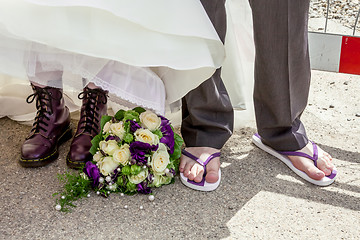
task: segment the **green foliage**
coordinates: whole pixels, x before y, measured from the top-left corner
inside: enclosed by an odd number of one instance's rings
[[[114,117],[119,121],[121,121],[124,117],[125,111],[123,110],[119,110],[115,115]]]
[[[60,195],[60,199],[59,197],[55,202],[61,206],[61,211],[64,212],[68,212],[70,211],[70,207],[75,207],[77,206],[72,203],[75,201],[82,198],[87,196],[87,195],[91,190],[91,180],[87,179],[85,179],[78,173],[72,173],[68,172],[64,174],[58,174],[58,178],[60,182],[64,184],[64,189],[62,192],[58,192],[52,195],[55,196]]]
[[[131,166],[131,173],[132,175],[136,175],[140,173],[141,171],[141,167],[135,164]]]
[[[146,111],[144,108],[140,107],[135,107],[137,108],[132,109],[140,115],[141,113]]]
[[[124,115],[123,121],[126,122],[126,120],[132,120],[138,122],[140,122],[139,115],[140,114],[133,110],[129,110],[125,112]]]
[[[173,154],[170,155],[171,159],[179,159],[181,156],[181,147],[183,143],[183,140],[178,134],[174,133],[175,144],[174,145],[174,150]]]
[[[179,170],[180,158],[176,158],[178,159],[173,160],[173,162],[172,162],[174,167],[175,173],[179,173]]]
[[[136,191],[136,185],[135,184],[130,182],[129,180],[126,185],[127,190],[130,192]]]
[[[123,167],[122,170],[122,174],[125,175],[129,175],[131,172],[131,167],[128,165],[127,165]]]
[[[116,184],[117,184],[119,188],[123,187],[125,182],[124,181],[123,177],[122,176],[118,176]]]
[[[159,130],[154,130],[152,133],[158,136],[160,140],[163,136],[163,135],[161,131],[162,130],[157,129]]]
[[[133,140],[133,135],[131,133],[127,133],[124,135],[124,139],[123,139],[126,143],[130,144]]]
[[[92,146],[89,151],[92,155],[96,155],[94,154],[96,153],[99,146],[99,144],[102,139],[102,135],[101,133],[97,135],[91,140]]]

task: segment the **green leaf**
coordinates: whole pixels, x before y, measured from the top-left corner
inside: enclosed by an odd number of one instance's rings
[[[158,136],[160,140],[163,136],[162,132],[158,129],[159,130],[154,130],[152,133]]]
[[[139,115],[140,114],[133,110],[129,110],[125,112],[123,120],[125,122],[127,120],[132,120],[138,122],[140,122]]]
[[[141,167],[135,164],[131,166],[131,173],[132,175],[136,175],[140,173],[141,171]]]
[[[124,140],[125,142],[130,144],[133,140],[133,135],[129,133],[126,133],[124,137]]]
[[[136,191],[136,185],[135,184],[130,182],[129,180],[126,185],[127,190],[131,192],[134,191]]]
[[[112,118],[112,117],[107,115],[103,115],[101,119],[101,126],[100,124],[101,128],[101,134],[103,132],[103,128],[106,123],[107,122],[111,120]]]
[[[176,133],[174,133],[174,137],[175,143],[177,146],[181,147],[184,142],[181,136]]]
[[[139,114],[140,114],[146,111],[144,108],[140,107],[135,107],[137,108],[132,109]]]
[[[181,156],[181,148],[184,141],[183,140],[178,134],[174,133],[174,138],[175,142],[174,146],[174,150],[173,154],[170,155],[172,159],[179,159]]]
[[[101,133],[97,135],[91,140],[92,146],[89,151],[92,155],[96,155],[94,154],[96,153],[99,146],[99,143],[102,139],[102,135]]]
[[[131,167],[128,165],[127,165],[123,167],[122,170],[122,174],[125,175],[129,175],[131,172]]]
[[[119,110],[115,115],[114,117],[118,120],[121,121],[124,117],[125,111],[123,110]]]
[[[181,149],[176,147],[175,145],[173,154],[172,154],[169,156],[173,159],[179,159],[181,156]]]

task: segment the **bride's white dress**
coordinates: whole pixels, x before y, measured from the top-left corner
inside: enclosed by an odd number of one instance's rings
[[[71,110],[76,110],[80,103],[76,97],[85,84],[90,81],[108,91],[112,101],[130,107],[138,105],[154,110],[163,114],[169,105],[176,102],[189,91],[195,88],[212,75],[216,68],[224,64],[223,77],[235,108],[244,108],[249,91],[244,93],[244,86],[252,84],[245,79],[251,79],[253,53],[250,12],[246,0],[228,0],[228,33],[226,43],[226,52],[200,2],[192,0],[102,0],[0,0],[0,74],[0,117],[7,116],[20,121],[33,119],[35,108],[25,103],[25,99],[31,92],[28,79],[44,85],[64,88],[67,104]],[[63,72],[62,79],[44,79],[38,76],[43,72]]]

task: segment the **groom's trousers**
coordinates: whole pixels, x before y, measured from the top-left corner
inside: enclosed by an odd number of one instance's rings
[[[283,151],[299,150],[305,146],[308,142],[304,127],[300,120],[300,117],[307,104],[310,82],[310,67],[308,49],[308,42],[307,25],[309,6],[309,0],[250,0],[253,17],[254,38],[256,51],[255,62],[255,74],[254,101],[256,117],[258,131],[265,143],[276,150]]]
[[[218,69],[211,78],[204,82],[198,87],[187,94],[182,100],[182,121],[181,132],[184,140],[187,147],[200,147],[202,146],[220,149],[231,136],[233,129],[233,109],[228,94],[220,76],[222,69]],[[225,0],[201,0],[201,1],[221,40],[224,42],[226,31],[226,23]]]

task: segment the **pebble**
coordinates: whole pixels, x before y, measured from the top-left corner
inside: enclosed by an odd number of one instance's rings
[[[360,113],[358,113],[354,115],[357,117],[360,117]]]
[[[359,0],[331,0],[329,10],[329,19],[336,19],[345,26],[353,29],[359,9]],[[327,0],[311,0],[310,3],[309,18],[317,18],[326,17],[327,13]],[[357,27],[358,32],[360,29],[360,23],[358,20]],[[319,31],[324,30],[319,28]]]
[[[330,105],[329,108],[334,108],[334,105]]]

